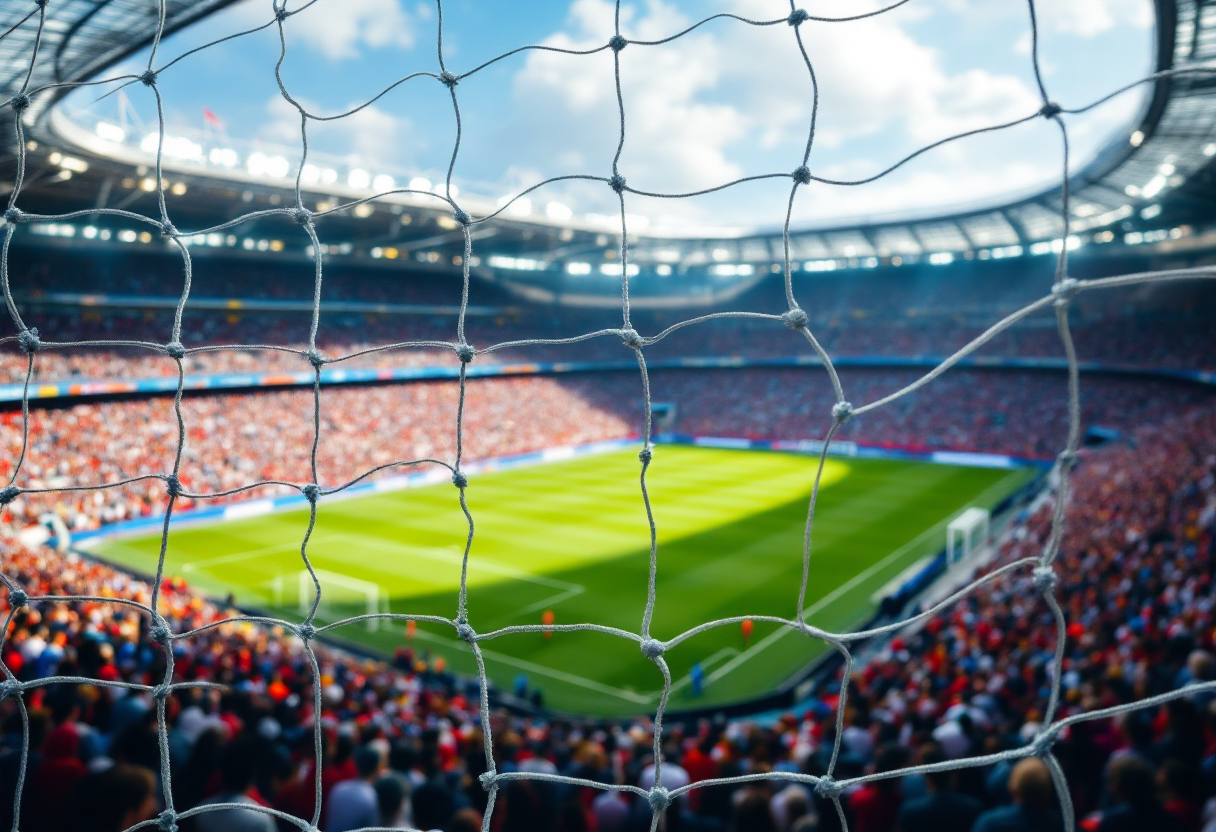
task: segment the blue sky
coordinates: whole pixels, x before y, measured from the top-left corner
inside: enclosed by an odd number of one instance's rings
[[[1019,117],[1039,106],[1030,64],[1027,6],[1018,0],[915,0],[879,18],[849,23],[806,23],[802,29],[821,84],[821,122],[810,168],[817,174],[848,179],[872,174],[916,148],[954,132]],[[789,25],[756,28],[721,19],[673,43],[657,47],[629,46],[621,54],[628,135],[620,169],[632,186],[657,191],[694,190],[750,174],[791,170],[799,164],[810,112],[811,88]],[[547,177],[572,173],[608,175],[618,133],[611,52],[580,58],[531,51],[505,60],[458,85],[465,134],[454,180],[464,189],[493,196],[510,194]],[[288,51],[282,74],[288,89],[316,112],[337,112],[367,100],[393,81],[413,71],[437,71],[435,6],[414,0],[322,0],[285,23]],[[814,186],[803,190],[794,209],[797,223],[811,225],[985,201],[1046,184],[1060,175],[1060,139],[1052,124],[1036,122],[932,152],[885,181],[857,188]],[[219,115],[231,137],[299,149],[298,120],[274,84],[279,35],[274,27],[203,51],[164,72],[160,80],[170,132],[201,128],[204,106]],[[1153,16],[1149,0],[1050,0],[1039,3],[1042,57],[1049,91],[1064,106],[1077,106],[1150,71]],[[441,178],[453,145],[454,123],[448,92],[432,79],[406,83],[357,115],[309,132],[313,148],[339,156],[357,155],[369,168]],[[533,42],[585,49],[605,42],[612,34],[612,4],[604,0],[449,0],[444,5],[444,46],[449,68],[460,73],[510,49]],[[684,200],[630,198],[629,211],[649,218],[652,228],[770,227],[781,222],[788,183],[749,184],[720,195]],[[646,0],[624,4],[622,29],[628,38],[661,38],[717,11],[768,20],[789,14],[783,0]],[[191,48],[273,18],[270,0],[246,0],[164,42],[158,64]],[[1085,160],[1131,120],[1142,99],[1133,93],[1069,123],[1075,159]],[[604,186],[560,184],[546,187],[533,202],[561,201],[581,212],[611,211],[613,194]],[[811,14],[843,15],[878,7],[870,0],[807,0]],[[148,121],[155,114],[149,91],[137,85],[127,89],[135,109]],[[73,100],[79,107],[97,96],[86,92]],[[104,115],[113,97],[94,106]]]

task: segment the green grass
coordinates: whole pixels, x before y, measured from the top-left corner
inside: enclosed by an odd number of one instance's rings
[[[646,596],[649,541],[634,452],[616,452],[473,476],[466,493],[476,527],[468,578],[470,623],[480,633],[511,625],[540,623],[542,610],[553,608],[558,623],[594,622],[639,632]],[[800,578],[803,528],[816,459],[794,454],[660,445],[647,477],[659,538],[657,600],[652,633],[663,640],[712,619],[741,615],[794,616]],[[946,521],[968,505],[994,505],[1029,479],[1032,473],[889,460],[828,460],[815,525],[807,606],[810,623],[830,631],[854,627],[873,611],[873,594],[920,558],[943,547]],[[447,484],[345,500],[322,500],[308,554],[317,568],[382,586],[393,612],[455,616],[466,525],[453,487]],[[662,682],[658,669],[641,655],[636,643],[594,632],[508,635],[482,643],[490,679],[507,689],[521,672],[544,691],[546,704],[558,710],[609,716],[653,710]],[[244,520],[172,529],[165,574],[183,576],[194,586],[298,621],[296,581],[302,566],[299,549],[309,513],[294,511]],[[788,680],[823,651],[822,644],[777,627],[758,623],[747,645],[737,623],[699,634],[666,653],[675,682],[672,708],[704,707],[755,698]],[[442,656],[457,672],[474,673],[472,654],[448,627],[419,626],[414,646]],[[154,570],[160,536],[105,541],[94,554],[141,571]],[[356,624],[334,634],[388,653],[403,642],[403,627],[372,632]],[[360,614],[365,608],[351,592],[330,586],[328,616]],[[700,699],[690,696],[686,673],[700,660],[710,681]]]

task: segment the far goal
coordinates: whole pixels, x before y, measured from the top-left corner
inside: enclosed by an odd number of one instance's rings
[[[320,569],[314,569],[317,579],[321,582],[323,589],[316,616],[317,620],[329,623],[361,615],[374,615],[390,612],[388,598],[376,583],[353,578],[342,574]],[[305,569],[297,573],[294,583],[280,575],[271,582],[274,606],[281,608],[293,606],[304,616],[311,610],[315,594],[315,588],[311,574]],[[378,631],[385,619],[369,618],[363,624],[370,631]]]
[[[947,531],[947,553],[948,563],[952,564],[967,560],[988,546],[990,539],[990,512],[986,509],[978,507],[970,507],[948,524]]]

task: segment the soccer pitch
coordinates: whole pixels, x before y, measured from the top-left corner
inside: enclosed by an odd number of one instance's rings
[[[540,623],[543,611],[552,610],[556,624],[592,622],[639,632],[646,597],[649,537],[634,451],[611,452],[471,476],[466,495],[476,526],[468,573],[470,624],[481,633],[512,625]],[[658,582],[652,634],[665,640],[708,620],[741,615],[794,616],[800,579],[803,530],[817,459],[802,454],[659,445],[647,477],[658,533]],[[944,547],[946,522],[969,505],[993,506],[1033,477],[1033,472],[885,460],[828,458],[816,513],[806,611],[809,622],[828,631],[855,627],[874,610],[876,592],[922,557]],[[377,584],[392,613],[454,617],[467,527],[455,487],[445,484],[342,500],[322,497],[308,551],[329,599],[319,622],[366,612],[366,601],[349,589],[350,579]],[[663,678],[634,642],[593,632],[512,634],[481,643],[490,679],[507,691],[520,673],[543,692],[546,705],[560,711],[609,716],[654,710]],[[238,604],[299,621],[300,547],[309,513],[302,510],[207,525],[172,527],[164,572],[220,597],[232,592]],[[700,708],[756,698],[787,681],[825,650],[823,643],[759,622],[747,641],[737,623],[699,634],[666,653],[673,677],[672,709]],[[476,673],[472,653],[448,626],[419,625],[411,643],[417,653],[428,651],[459,673]],[[92,554],[144,572],[154,571],[160,540],[155,536],[105,541]],[[357,623],[328,634],[390,654],[407,639],[402,623],[372,631]],[[700,661],[707,682],[700,697],[692,696],[688,673]]]

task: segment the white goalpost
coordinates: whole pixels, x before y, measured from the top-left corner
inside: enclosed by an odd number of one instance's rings
[[[990,512],[986,509],[978,507],[970,507],[948,524],[947,531],[947,562],[951,564],[970,559],[973,555],[987,547],[990,541]]]
[[[333,622],[357,614],[373,615],[390,612],[388,598],[376,583],[354,578],[335,572],[314,568],[314,572],[323,587],[316,618]],[[301,570],[296,574],[294,607],[303,615],[307,615],[311,609],[315,594],[312,576],[307,570]],[[284,594],[289,588],[281,576],[276,576],[271,583],[273,604],[281,608],[291,605],[291,600]],[[371,618],[363,622],[368,631],[376,632],[381,628],[383,619]],[[351,610],[357,606],[361,612],[355,613]]]

